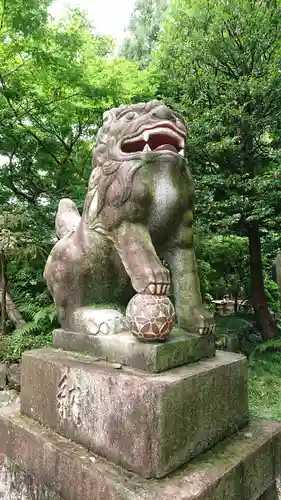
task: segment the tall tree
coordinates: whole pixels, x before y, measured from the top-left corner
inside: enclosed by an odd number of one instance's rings
[[[16,296],[19,286],[28,294],[28,301],[33,300],[36,293],[45,293],[42,273],[47,253],[54,241],[54,216],[59,198],[70,196],[82,207],[91,165],[91,149],[104,111],[123,102],[130,102],[150,92],[146,76],[140,72],[135,62],[112,58],[113,43],[109,38],[97,36],[87,18],[77,10],[73,10],[62,20],[56,21],[48,16],[49,0],[0,0],[0,209],[13,218],[18,214],[25,215],[26,224],[22,230],[0,222],[0,259],[4,254],[1,250],[5,246],[4,286],[9,276],[9,288]],[[7,246],[7,235],[19,238],[19,232],[29,234],[29,244],[46,249],[46,255],[21,262],[15,256]],[[3,291],[3,302],[7,295]]]
[[[261,236],[266,230],[280,228],[281,191],[280,142],[281,112],[281,75],[280,70],[281,28],[280,1],[266,0],[209,1],[205,0],[174,0],[161,40],[161,47],[154,59],[152,71],[159,88],[159,94],[182,111],[189,122],[190,136],[189,154],[191,166],[195,174],[199,195],[198,212],[201,225],[221,233],[234,233],[248,237],[250,271],[252,287],[252,297],[257,323],[265,339],[275,338],[276,332],[275,325],[269,311],[264,286],[261,245]]]
[[[31,9],[30,17],[37,20],[35,32],[31,28],[23,33],[21,27],[23,23],[19,13],[15,21],[11,20],[8,7],[14,0],[6,0],[2,14],[2,28],[0,35],[0,153],[6,160],[0,174],[0,183],[17,197],[34,205],[64,196],[77,196],[81,187],[88,177],[92,143],[103,112],[106,108],[119,104],[124,100],[129,101],[142,90],[144,78],[139,72],[136,65],[128,61],[108,59],[106,56],[111,52],[112,46],[108,39],[96,36],[86,18],[76,10],[62,23],[47,22],[47,17],[40,14],[43,7],[47,8],[47,2],[43,0],[28,0],[24,9],[18,10],[26,15],[29,3],[33,7],[36,2],[39,14]]]
[[[121,54],[128,59],[138,62],[141,68],[145,68],[150,63],[151,53],[156,46],[159,32],[161,29],[165,12],[167,8],[169,0],[136,0],[134,9],[129,22],[127,30],[126,37],[121,50]]]

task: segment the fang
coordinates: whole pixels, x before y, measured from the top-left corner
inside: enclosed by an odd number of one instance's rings
[[[148,142],[149,138],[149,132],[146,130],[144,130],[142,135],[145,142]]]
[[[146,144],[143,150],[143,152],[150,152],[151,150],[150,146],[147,144]]]

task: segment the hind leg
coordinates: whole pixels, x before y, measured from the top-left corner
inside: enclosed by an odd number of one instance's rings
[[[68,330],[86,333],[93,335],[114,335],[126,330],[127,328],[126,318],[122,312],[116,309],[104,308],[100,305],[95,307],[94,309],[87,307],[81,307],[76,309],[69,315],[68,324]]]
[[[60,322],[62,327],[69,330],[83,332],[95,335],[100,334],[104,335],[118,333],[126,328],[126,318],[118,308],[103,305],[115,301],[113,291],[116,287],[106,278],[108,271],[106,264],[110,260],[108,255],[104,254],[102,259],[98,259],[98,255],[91,254],[91,259],[82,249],[81,244],[76,244],[75,235],[59,241],[53,249],[47,261],[44,274],[49,289],[53,297],[58,313]],[[101,304],[101,297],[105,298]]]

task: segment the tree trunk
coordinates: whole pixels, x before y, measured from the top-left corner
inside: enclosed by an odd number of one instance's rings
[[[6,296],[6,307],[7,315],[9,319],[13,324],[16,328],[20,328],[24,326],[26,322],[16,307],[9,293],[7,291]],[[0,291],[1,295],[2,293],[2,288]]]
[[[6,304],[7,282],[7,265],[6,258],[4,252],[1,252],[0,256],[1,264],[1,287],[2,291],[1,298],[1,315],[2,331],[2,335],[5,335],[7,330],[7,311]]]
[[[262,265],[261,248],[260,233],[257,223],[250,223],[247,228],[249,243],[250,270],[251,274],[252,300],[257,325],[261,332],[264,339],[267,340],[273,339],[277,337],[276,332],[276,325],[272,316],[269,310],[264,288],[263,270]]]
[[[238,297],[239,297],[238,293],[235,292],[234,299],[234,311],[236,315],[238,312]]]

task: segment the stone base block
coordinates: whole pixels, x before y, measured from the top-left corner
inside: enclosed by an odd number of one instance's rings
[[[10,406],[0,410],[0,453],[4,454],[18,467],[26,472],[32,478],[36,478],[36,483],[50,490],[56,495],[64,500],[216,500],[275,500],[274,481],[281,473],[280,462],[281,423],[266,421],[255,421],[248,427],[193,460],[186,466],[163,479],[155,480],[147,480],[110,463],[80,446],[41,426],[25,416],[21,415],[18,408]],[[26,500],[35,500],[31,497]]]
[[[203,336],[187,333],[182,330],[175,328],[172,333],[169,339],[164,342],[155,342],[143,343],[134,338],[132,334],[126,332],[115,335],[94,336],[89,334],[72,332],[67,330],[59,329],[53,331],[53,346],[68,351],[74,351],[84,353],[113,363],[117,363],[150,372],[160,372],[205,358],[213,357],[215,354],[215,341],[212,335]]]
[[[44,485],[37,482],[35,478],[23,470],[22,470],[13,462],[6,457],[0,469],[0,499],[3,500],[63,500],[62,498]]]
[[[21,407],[22,413],[114,462],[147,477],[161,477],[174,470],[195,456],[245,425],[248,419],[247,374],[247,363],[244,357],[238,354],[219,352],[216,357],[158,374],[150,374],[124,367],[120,369],[109,363],[94,361],[89,357],[71,355],[49,348],[24,353],[22,363],[22,380]]]
[[[276,482],[274,482],[270,487],[266,489],[266,490],[259,498],[259,500],[277,500],[279,499],[278,492],[276,484]]]

